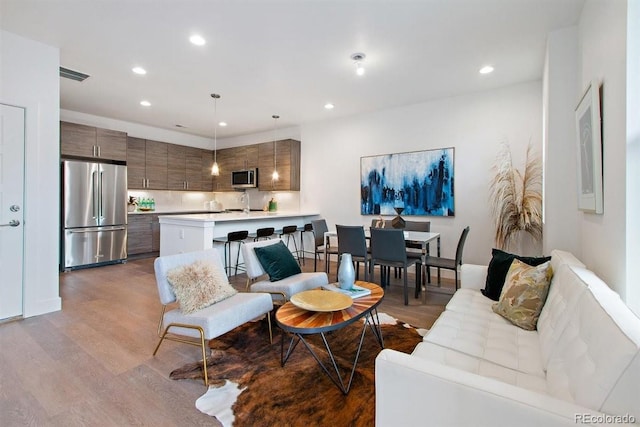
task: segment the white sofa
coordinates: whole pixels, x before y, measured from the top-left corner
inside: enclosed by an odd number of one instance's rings
[[[376,426],[540,426],[640,422],[640,321],[610,288],[570,253],[554,250],[551,262],[554,273],[549,292],[535,331],[527,331],[519,328],[491,310],[492,301],[478,291],[484,287],[487,266],[463,265],[461,271],[461,286],[424,339],[410,355],[385,348],[376,358]]]

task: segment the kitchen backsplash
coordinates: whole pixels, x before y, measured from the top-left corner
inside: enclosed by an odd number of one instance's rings
[[[244,205],[241,201],[241,196],[244,192],[195,192],[175,191],[153,190],[129,190],[128,195],[138,199],[145,198],[153,198],[155,202],[155,212],[196,211],[209,209],[209,202],[215,199],[222,204],[222,208],[227,209],[243,209]],[[277,201],[278,211],[299,211],[300,205],[300,201],[299,192],[266,192],[255,189],[248,189],[247,192],[249,196],[251,209],[263,209],[273,197]]]

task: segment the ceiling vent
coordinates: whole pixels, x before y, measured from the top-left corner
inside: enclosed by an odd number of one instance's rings
[[[72,70],[62,67],[59,68],[60,77],[62,77],[77,81],[83,81],[90,76],[86,74],[76,71]]]

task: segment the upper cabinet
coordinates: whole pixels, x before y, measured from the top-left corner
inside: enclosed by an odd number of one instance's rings
[[[84,158],[123,161],[127,161],[127,134],[124,132],[115,131],[67,122],[60,122],[60,134],[61,156],[83,157]]]
[[[219,176],[213,178],[213,191],[233,191],[231,184],[231,171],[236,169],[236,155],[237,153],[235,148],[228,148],[217,150],[217,161],[219,166],[220,172]]]
[[[185,190],[202,191],[203,187],[202,178],[202,150],[198,148],[169,144],[168,147],[168,190]]]
[[[274,149],[274,142],[270,142],[259,144],[259,175],[258,180],[260,191],[300,191],[300,141],[289,139],[276,141]],[[274,166],[278,172],[279,179],[273,182],[272,177]]]
[[[207,150],[201,150],[202,180],[202,191],[210,192],[214,190],[214,178],[211,174],[212,164],[213,166],[214,158],[213,151]]]
[[[128,189],[145,189],[166,190],[168,187],[167,165],[168,157],[168,144],[161,142],[130,137],[127,138],[127,163]]]

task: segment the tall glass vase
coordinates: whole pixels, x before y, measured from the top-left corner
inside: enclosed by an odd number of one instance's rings
[[[342,253],[341,258],[340,265],[338,273],[338,280],[340,288],[348,290],[352,288],[355,282],[355,271],[352,260],[352,257],[350,253]]]

